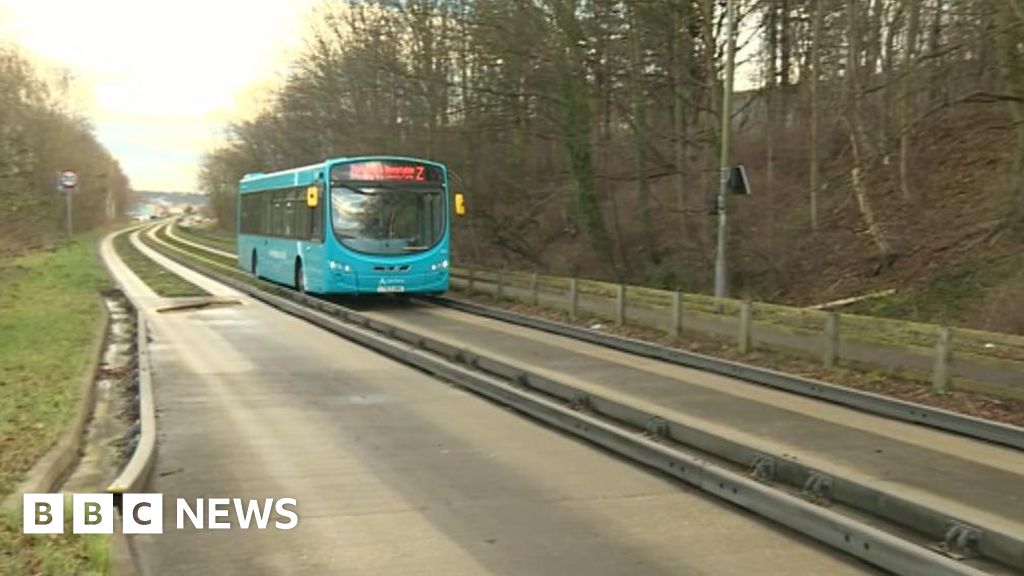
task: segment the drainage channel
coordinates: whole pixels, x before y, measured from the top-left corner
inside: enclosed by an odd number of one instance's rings
[[[94,493],[103,492],[108,484],[120,471],[133,453],[138,434],[138,394],[136,340],[136,311],[120,291],[113,290],[103,293],[103,301],[108,311],[110,321],[101,360],[93,384],[95,388],[95,406],[84,431],[82,446],[77,463],[62,485],[62,491],[69,493],[77,492]]]
[[[362,315],[345,307],[265,283],[266,291],[213,270],[197,261],[161,250],[168,257],[277,308],[403,362],[674,477],[896,574],[1011,574],[1024,565],[1020,539],[992,530],[982,530],[925,506],[809,468],[777,455],[759,454],[743,446],[614,401],[581,392],[569,386]],[[184,252],[161,242],[169,250]],[[849,506],[853,513],[843,514]]]

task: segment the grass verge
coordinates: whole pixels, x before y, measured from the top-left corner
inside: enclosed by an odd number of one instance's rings
[[[234,234],[211,228],[198,228],[186,226],[175,225],[175,232],[185,239],[202,244],[216,249],[233,252],[236,250],[236,238]]]
[[[233,271],[242,272],[237,266],[237,260],[234,258],[229,258],[213,252],[208,252],[203,250],[176,240],[167,234],[167,228],[161,227],[156,231],[156,235],[159,240],[175,247],[186,251],[191,254],[231,267]],[[220,249],[203,240],[189,239],[188,240],[211,248]],[[184,234],[180,234],[181,228],[176,226],[175,232],[183,239],[186,239]],[[148,238],[144,238],[150,247],[159,250],[161,247],[148,242]]]
[[[0,514],[0,574],[7,576],[102,576],[109,573],[110,559],[110,541],[108,535],[77,535],[71,533],[71,510],[69,506],[65,511],[65,533],[50,535],[26,535],[21,533],[21,510]]]
[[[157,294],[162,297],[174,297],[207,296],[207,292],[162,267],[136,249],[130,239],[131,232],[123,232],[114,238],[114,247],[119,256],[132,271]]]
[[[79,377],[89,364],[101,311],[98,293],[111,286],[95,247],[98,234],[87,234],[61,246],[0,261],[0,359],[0,500],[10,494],[24,473],[51,448],[73,418],[80,390]],[[67,574],[101,574],[106,563],[109,539],[101,537],[21,535],[21,514],[0,514],[0,575]]]

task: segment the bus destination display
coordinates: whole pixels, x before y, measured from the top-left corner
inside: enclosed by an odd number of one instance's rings
[[[417,163],[372,161],[337,165],[332,169],[332,180],[349,181],[388,181],[411,182],[437,182],[442,181],[442,174],[440,169],[434,166]]]

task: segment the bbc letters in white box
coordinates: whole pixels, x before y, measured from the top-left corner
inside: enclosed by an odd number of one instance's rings
[[[269,529],[290,530],[298,525],[297,500],[290,498],[243,499],[221,498],[174,499],[175,528],[180,530]],[[164,530],[164,499],[162,493],[123,494],[121,504],[121,531],[125,534],[162,534]],[[114,532],[116,512],[113,494],[72,494],[72,532],[78,534],[110,534]],[[63,494],[24,494],[23,530],[24,534],[62,534],[65,528],[64,508],[65,500]]]

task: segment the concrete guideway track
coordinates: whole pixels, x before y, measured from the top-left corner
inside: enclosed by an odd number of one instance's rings
[[[788,532],[641,470],[410,369],[221,286],[205,285],[214,295],[238,297],[240,306],[164,313],[148,309],[154,340],[151,351],[158,407],[160,449],[151,488],[168,496],[296,497],[299,502],[300,525],[292,531],[179,531],[171,529],[174,519],[165,515],[165,535],[134,537],[144,573],[245,574],[559,574],[802,573],[855,574],[871,570]],[[197,284],[201,279],[143,248],[145,252]]]
[[[1024,527],[1024,452],[901,422],[695,370],[619,352],[568,338],[431,305],[417,304],[378,311],[363,310],[367,316],[456,345],[468,342],[470,351],[606,398],[613,399],[696,429],[705,430],[767,454],[783,455],[810,467],[926,505],[972,525],[988,526],[1020,540]],[[1024,559],[1014,552],[1019,564]]]
[[[586,329],[541,318],[524,315],[463,300],[440,297],[424,300],[477,316],[481,316],[546,332],[620,351],[643,358],[649,358],[716,374],[845,406],[887,418],[930,427],[1024,450],[1024,429],[1015,426],[847,387],[805,378],[647,342]],[[173,224],[163,228],[169,238],[178,243],[219,257],[235,259],[235,254],[182,238],[175,233]]]
[[[975,524],[991,526],[1011,534],[1024,534],[1024,469],[1024,452],[884,418],[828,403],[758,386],[739,380],[613,350],[593,344],[460,311],[418,304],[365,309],[362,314],[449,343],[597,394],[621,400],[695,427],[711,430],[767,453],[791,455],[818,469],[907,496]]]
[[[909,551],[900,553],[910,553],[910,556],[919,559],[908,564],[898,560],[898,554],[894,557],[887,552],[881,553],[876,551],[859,555],[872,562],[876,562],[880,558],[885,557],[890,561],[896,559],[897,561],[892,564],[883,563],[882,565],[897,569],[901,573],[907,570],[911,573],[937,573],[932,571],[939,570],[946,571],[950,567],[940,568],[941,563],[936,563],[937,559],[930,557],[934,557],[934,553],[930,552],[923,554],[920,552],[915,552]],[[406,330],[396,327],[392,324],[388,327],[389,325],[364,317],[359,318],[359,314],[354,316],[349,313],[342,313],[343,318],[373,327],[373,329],[393,337],[412,342],[419,342],[420,346],[427,345],[430,349],[437,345],[442,346],[441,349],[445,346],[451,348],[447,352],[440,355],[449,358],[453,357],[460,362],[464,361],[458,348],[445,344],[439,342],[426,344],[421,337],[416,336],[415,333],[406,333]],[[835,543],[838,547],[849,549],[850,545],[850,531],[859,535],[865,535],[870,539],[875,539],[870,543],[877,547],[880,543],[883,547],[887,546],[884,542],[886,538],[876,534],[871,535],[869,529],[866,533],[862,528],[857,528],[856,523],[851,525],[845,521],[839,521],[834,518],[825,522],[824,524],[818,523],[815,530],[820,530],[829,531],[834,528],[829,523],[838,522],[848,528],[843,529],[847,531],[846,540],[846,544],[842,544],[842,539]],[[309,312],[303,312],[300,306],[283,301],[276,305],[280,305],[294,314],[301,316],[319,324],[323,321],[316,320],[314,315],[311,317]],[[294,294],[288,299],[297,300],[301,300],[311,307],[318,308],[338,308],[332,304],[328,304],[320,300],[306,298],[302,298]],[[744,491],[754,490],[754,492],[761,490],[742,481],[735,478],[730,480],[727,476],[722,478],[726,478],[726,484],[732,484],[732,494],[736,495],[737,486],[743,487],[739,490]],[[218,277],[232,285],[239,287],[245,291],[255,294],[261,294],[258,290],[254,291],[252,288],[225,277],[222,277],[218,274],[213,275]],[[783,517],[773,516],[769,512],[769,516],[786,524],[794,527],[793,521],[794,517],[792,515]],[[343,333],[350,337],[355,337],[358,341],[363,342],[367,341],[365,336],[360,336],[348,330],[343,330],[338,333]],[[911,565],[915,563],[925,563],[923,564],[935,563],[931,569],[920,567],[913,569],[907,568]],[[642,457],[638,460],[644,461],[650,465],[668,470],[670,475],[674,473],[663,467],[664,463],[656,465]],[[281,300],[279,297],[267,295],[261,295],[260,299],[267,299],[268,301]],[[407,354],[396,354],[397,357],[407,361],[412,361]],[[748,506],[752,509],[759,509],[759,511],[766,511],[763,507],[760,508],[756,505],[750,506],[750,502],[742,504]],[[432,363],[426,362],[427,369],[432,372],[436,371],[436,368],[429,367]],[[481,388],[485,396],[491,396],[488,389]],[[636,458],[638,453],[627,451],[623,453],[629,453],[631,457]],[[220,264],[215,264],[216,268],[229,268],[229,266],[224,266]],[[448,370],[443,368],[439,373],[445,374],[446,378]],[[593,435],[585,435],[584,436],[595,442]],[[635,409],[627,408],[624,405],[622,409],[635,412]],[[868,541],[864,541],[864,550],[868,549]],[[600,441],[596,441],[600,444],[611,447],[607,443]],[[711,474],[711,468],[706,468],[706,474]],[[746,497],[740,496],[740,502],[745,498],[749,500],[750,496]],[[537,417],[537,412],[526,410]],[[486,364],[495,364],[492,361],[486,360]],[[693,481],[687,478],[683,475],[682,477],[689,482]],[[807,510],[800,512],[798,516],[803,515]],[[1014,559],[1010,559],[1011,564],[1017,561]],[[542,416],[540,416],[543,420],[551,421]],[[573,426],[561,426],[567,429]],[[808,534],[817,534],[814,530]],[[585,429],[590,425],[584,424]],[[818,533],[815,537],[822,537]],[[389,355],[393,355],[396,353],[390,352]],[[713,477],[719,473],[714,472]],[[641,420],[640,424],[642,428],[643,423]],[[823,539],[828,542],[828,537]],[[377,343],[372,346],[378,347]],[[416,364],[423,367],[423,364]],[[723,483],[720,488],[726,485]],[[530,379],[535,378],[530,375]],[[708,489],[711,487],[704,487],[703,488]],[[855,554],[859,552],[853,550]],[[500,399],[504,402],[505,398]],[[286,292],[286,295],[292,293]],[[435,342],[432,338],[430,341]],[[332,327],[332,331],[336,331]],[[474,366],[477,363],[473,362]],[[733,498],[733,501],[738,501]],[[800,506],[795,507],[800,509]],[[840,534],[841,539],[843,534]],[[954,571],[959,573],[959,570]],[[513,380],[515,380],[514,373]],[[499,397],[504,396],[500,394]],[[715,490],[708,490],[713,492]],[[175,248],[169,247],[175,250]]]

